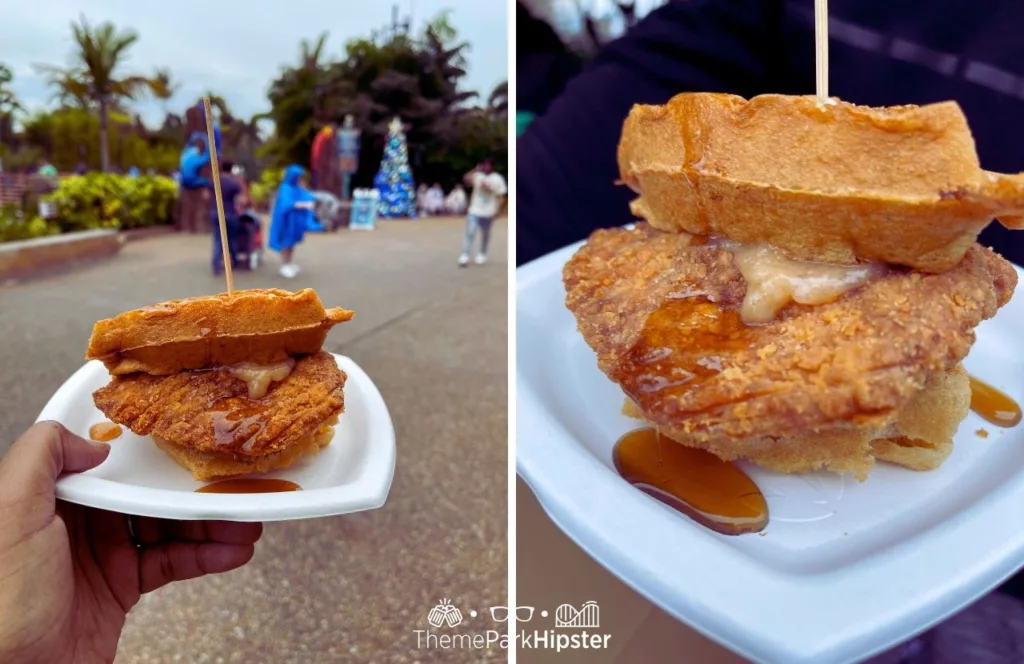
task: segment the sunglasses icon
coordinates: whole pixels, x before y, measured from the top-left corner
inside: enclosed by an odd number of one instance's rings
[[[509,620],[509,607],[503,606],[493,606],[489,609],[493,622],[503,623]],[[515,608],[515,617],[518,622],[528,622],[532,619],[534,612],[534,607],[525,606]]]

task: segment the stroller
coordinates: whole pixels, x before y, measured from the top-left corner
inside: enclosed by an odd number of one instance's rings
[[[239,218],[240,224],[235,244],[236,252],[236,264],[244,269],[255,270],[262,264],[263,242],[262,224],[256,212],[250,209],[241,214]]]
[[[312,193],[315,199],[314,218],[318,221],[325,231],[336,231],[342,224],[341,211],[342,207],[341,202],[334,194],[326,191],[313,191]]]

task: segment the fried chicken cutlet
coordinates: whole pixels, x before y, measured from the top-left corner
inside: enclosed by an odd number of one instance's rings
[[[747,326],[739,317],[749,287],[730,248],[687,233],[666,233],[640,223],[635,229],[597,230],[563,269],[568,305],[586,342],[596,351],[600,367],[631,399],[630,411],[660,428],[662,434],[683,444],[704,448],[725,459],[745,458],[784,472],[799,472],[821,467],[865,477],[877,456],[913,467],[935,467],[947,454],[955,427],[966,414],[969,393],[960,363],[974,342],[974,327],[1008,301],[1017,282],[1012,266],[990,250],[972,244],[961,261],[944,273],[930,274],[894,267],[831,302],[815,305],[788,303],[771,322]]]
[[[230,460],[245,462],[247,473],[267,459],[279,459],[282,452],[323,432],[344,409],[343,389],[346,377],[330,354],[321,351],[297,360],[292,371],[284,380],[271,384],[265,396],[255,401],[248,399],[248,385],[227,368],[182,372],[166,376],[156,376],[144,373],[115,377],[110,384],[93,393],[96,405],[107,417],[141,435],[152,435],[166,446],[172,441],[174,446],[209,455],[203,461],[192,458],[190,467],[199,479],[207,479],[206,467]]]
[[[140,435],[150,436],[163,451],[200,480],[285,468],[330,443],[339,414],[344,410],[343,390],[346,378],[332,355],[320,350],[328,331],[338,323],[351,319],[354,313],[340,308],[325,309],[314,291],[308,289],[295,293],[274,289],[252,289],[212,296],[175,300],[131,311],[95,324],[86,357],[103,361],[112,375],[112,382],[93,393],[95,404],[108,418]]]

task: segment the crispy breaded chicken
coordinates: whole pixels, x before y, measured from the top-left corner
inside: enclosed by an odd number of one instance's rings
[[[684,233],[664,233],[641,223],[636,229],[598,230],[564,267],[567,306],[576,316],[580,333],[597,354],[600,368],[628,394],[644,419],[661,427],[663,433],[684,443],[719,451],[742,441],[765,445],[791,438],[812,436],[826,445],[828,437],[863,431],[859,449],[867,450],[869,440],[890,435],[900,413],[927,386],[957,373],[975,338],[973,328],[1008,301],[1018,280],[1011,265],[993,252],[974,244],[956,266],[942,274],[925,274],[898,268],[829,304],[813,306],[789,304],[773,322],[756,326],[743,325],[737,312],[747,288],[729,250],[703,244],[703,239]]]
[[[114,377],[110,384],[94,393],[95,404],[107,417],[140,435],[152,435],[198,451],[254,458],[281,452],[293,444],[305,441],[344,409],[343,388],[346,376],[329,353],[321,352],[298,359],[291,373],[282,382],[272,384],[265,397],[256,401],[249,401],[247,384],[232,375],[227,368],[180,372],[166,377],[141,373]]]

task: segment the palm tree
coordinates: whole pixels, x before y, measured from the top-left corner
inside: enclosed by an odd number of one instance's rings
[[[181,84],[173,79],[173,76],[168,68],[158,68],[150,82],[151,91],[154,97],[161,101],[164,113],[166,114],[166,102],[170,100],[177,92],[180,88]]]
[[[12,82],[13,78],[13,74],[9,68],[0,62],[0,114],[5,114],[22,109],[13,91],[9,89],[8,84]]]
[[[329,34],[328,32],[324,32],[314,41],[303,39],[300,46],[300,67],[309,70],[315,70],[319,68],[320,64],[320,59],[323,53]]]
[[[13,91],[9,89],[8,85],[13,79],[13,74],[9,68],[0,62],[0,144],[2,144],[3,135],[2,134],[4,129],[7,124],[12,124],[11,117],[15,112],[24,110],[18,101]]]
[[[72,23],[71,27],[76,48],[72,66],[67,68],[37,65],[37,69],[47,74],[51,83],[58,87],[58,96],[65,100],[73,99],[89,108],[95,107],[99,115],[100,153],[101,170],[105,172],[109,167],[108,122],[111,108],[134,98],[144,90],[157,91],[157,86],[154,81],[145,77],[134,75],[119,76],[118,66],[124,60],[128,50],[138,39],[138,34],[131,30],[119,31],[111,22],[105,22],[93,27],[82,16],[79,23]]]
[[[241,118],[234,118],[232,124],[225,128],[225,140],[231,147],[232,154],[235,162],[243,166],[248,171],[252,172],[258,164],[257,153],[262,144],[261,131],[259,125],[261,114],[256,114],[248,121]]]
[[[69,69],[50,68],[45,66],[35,66],[47,76],[47,83],[56,89],[54,97],[62,108],[73,108],[90,109],[91,101],[89,97],[89,87],[86,81],[80,76],[79,72]]]
[[[325,112],[323,102],[325,96],[325,70],[321,65],[321,61],[329,34],[325,31],[319,35],[315,41],[304,39],[300,43],[300,63],[297,72],[299,77],[307,82],[307,90],[312,96],[313,116],[318,126],[325,122]]]
[[[234,122],[234,117],[231,112],[225,99],[221,96],[208,89],[202,96],[210,98],[211,112],[216,112],[215,119],[222,124],[229,125]]]
[[[501,117],[507,116],[508,110],[508,82],[506,80],[495,87],[489,96],[488,101],[488,110],[496,116]]]

